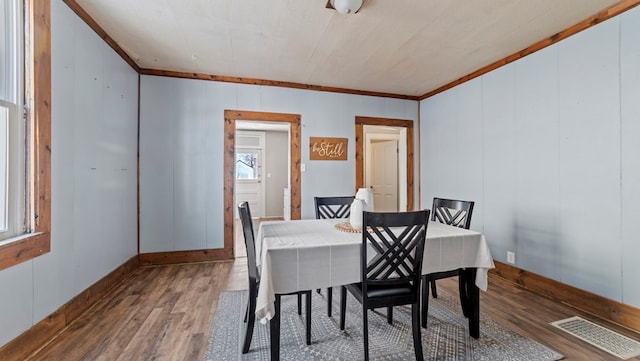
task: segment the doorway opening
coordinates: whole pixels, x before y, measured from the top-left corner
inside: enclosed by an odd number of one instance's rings
[[[265,154],[266,132],[262,131],[243,131],[241,127],[242,122],[236,122],[235,173],[235,188],[234,203],[238,203],[243,201],[247,201],[254,217],[263,217],[265,214],[265,182],[264,180],[265,162],[263,154]]]
[[[371,187],[374,194],[374,205],[376,211],[412,211],[414,206],[413,145],[413,120],[366,117],[356,116],[355,122],[356,144],[356,188]]]
[[[395,212],[407,209],[406,154],[406,129],[397,127],[364,125],[364,167],[365,171],[364,182],[364,187],[373,190],[375,212]]]
[[[236,124],[251,124],[255,127],[261,124],[263,128],[268,124],[274,126],[278,123],[283,124],[288,128],[288,147],[289,151],[287,171],[287,180],[289,188],[288,206],[291,219],[300,219],[300,160],[301,156],[300,147],[300,115],[296,114],[277,113],[231,110],[225,110],[224,139],[224,194],[223,198],[224,208],[224,249],[235,255],[235,250],[244,252],[244,246],[236,247],[234,243],[235,235],[235,216],[237,212],[236,187],[236,170],[238,160],[236,148]],[[260,179],[261,183],[265,179],[264,162],[262,162],[262,168],[257,168],[261,154],[264,159],[264,150],[257,154],[252,154],[251,150],[257,150],[256,146],[247,148],[246,144],[239,143],[241,150],[248,150],[242,160],[245,164],[240,166],[244,175]],[[284,212],[287,207],[282,207],[283,191],[280,191],[281,198],[280,205]],[[259,209],[252,209],[252,214],[262,211],[262,205]],[[240,138],[240,142],[246,142],[248,138]],[[261,184],[254,178],[255,184]],[[247,132],[246,125],[242,132]],[[270,203],[265,200],[264,205]],[[265,208],[263,215],[267,212]]]
[[[290,207],[288,199],[289,185],[289,137],[290,123],[264,122],[255,121],[247,122],[239,120],[236,124],[235,147],[236,151],[235,174],[235,188],[234,203],[238,204],[243,201],[247,201],[251,210],[254,221],[254,228],[258,229],[259,221],[288,219],[290,214]],[[236,209],[234,209],[234,243],[235,257],[245,257],[246,253],[240,220]]]

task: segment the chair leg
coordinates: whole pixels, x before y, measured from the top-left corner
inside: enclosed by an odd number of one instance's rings
[[[281,296],[276,293],[274,305],[275,311],[274,317],[270,320],[269,324],[270,330],[270,360],[275,361],[279,360],[280,354],[279,355],[280,341],[280,312]]]
[[[248,318],[245,332],[245,336],[243,344],[242,353],[246,354],[249,350],[251,343],[254,328],[255,318],[256,297],[252,297],[251,292],[249,295],[249,299],[247,303],[247,307],[245,315],[245,318],[249,317]]]
[[[327,313],[328,317],[331,317],[332,315],[332,287],[328,287],[327,290]]]
[[[429,295],[429,283],[426,276],[422,276],[422,307],[421,311],[422,325],[421,325],[423,328],[427,328],[428,313]]]
[[[412,331],[413,335],[414,349],[416,360],[421,361],[423,360],[423,352],[421,340],[420,317],[420,307],[419,302],[415,302],[417,303],[412,304]]]
[[[312,292],[307,290],[306,295],[306,306],[305,304],[306,312],[306,344],[309,345],[311,344],[311,302]]]
[[[431,279],[430,282],[431,289],[433,298],[437,298],[436,280],[435,279]]]
[[[298,308],[298,315],[302,315],[302,294],[300,293],[297,294]]]
[[[345,329],[345,325],[346,307],[346,287],[342,286],[341,287],[341,291],[340,312],[340,329],[343,330]]]
[[[393,308],[392,306],[388,306],[387,309],[387,320],[388,324],[392,325],[393,323]]]
[[[364,351],[364,360],[367,361],[369,360],[369,355],[368,324],[368,314],[366,306],[363,305],[363,329]]]

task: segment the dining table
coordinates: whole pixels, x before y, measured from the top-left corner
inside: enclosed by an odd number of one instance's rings
[[[361,282],[361,260],[362,234],[352,229],[344,219],[308,219],[304,220],[264,221],[260,223],[256,239],[256,260],[260,273],[260,282],[255,313],[258,320],[264,324],[270,321],[271,337],[271,360],[279,360],[280,316],[274,305],[276,294],[286,294],[298,291],[338,286]],[[460,299],[467,313],[470,337],[479,338],[479,290],[487,291],[488,282],[487,278],[489,269],[494,268],[493,259],[483,233],[430,221],[427,228],[422,270],[422,274],[458,270],[462,272],[461,282],[465,282],[465,299]]]

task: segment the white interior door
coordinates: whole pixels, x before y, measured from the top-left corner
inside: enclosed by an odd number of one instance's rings
[[[251,210],[252,217],[262,217],[264,214],[264,205],[262,187],[262,149],[236,149],[236,203],[247,201]]]
[[[371,175],[370,186],[372,189],[374,197],[374,210],[378,212],[398,212],[398,140],[386,140],[371,143],[371,158],[370,167]]]
[[[258,131],[236,131],[235,194],[235,204],[247,200],[251,211],[252,217],[264,217],[265,213],[265,207],[264,194],[265,190],[263,181],[265,133]],[[236,218],[238,217],[236,208]]]

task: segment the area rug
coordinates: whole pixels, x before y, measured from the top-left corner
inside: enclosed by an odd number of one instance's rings
[[[468,336],[468,321],[461,313],[458,297],[439,289],[439,298],[430,300],[428,324],[427,329],[422,329],[422,339],[424,360],[452,361],[465,360],[495,361],[499,360],[524,361],[545,361],[562,359],[562,355],[509,329],[488,317],[480,315],[480,338],[476,340]],[[305,341],[304,311],[302,316],[297,315],[297,298],[293,296],[283,296],[281,310],[281,361],[320,360],[363,360],[362,311],[360,304],[349,294],[345,331],[339,330],[339,297],[334,297],[333,317],[329,318],[326,313],[326,298],[312,291],[312,345],[306,346]],[[269,326],[256,322],[250,351],[246,355],[241,353],[245,324],[242,320],[246,303],[247,290],[221,293],[211,330],[205,361],[250,360],[269,360]],[[393,325],[386,323],[386,310],[369,311],[369,351],[371,360],[415,360],[411,329],[411,315],[409,307],[395,307]],[[339,290],[335,289],[334,294],[339,295]]]

